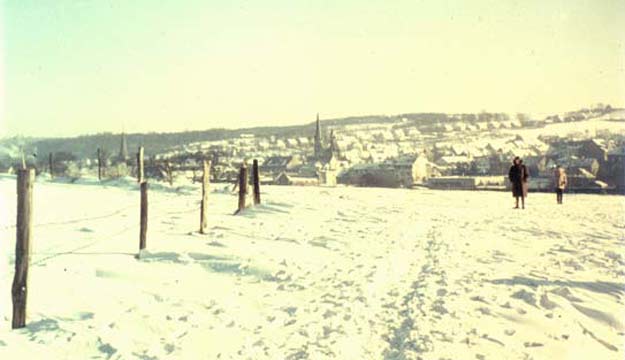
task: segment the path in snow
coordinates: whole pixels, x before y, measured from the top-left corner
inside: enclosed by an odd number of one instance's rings
[[[557,359],[586,358],[619,359],[623,357],[624,274],[622,197],[584,195],[568,196],[560,208],[550,194],[530,194],[527,211],[511,210],[512,200],[508,193],[342,188],[264,187],[264,204],[233,217],[237,197],[221,190],[210,194],[208,234],[197,235],[199,190],[188,186],[180,192],[151,190],[148,251],[137,261],[139,192],[130,185],[123,188],[96,185],[36,184],[35,192],[35,238],[30,287],[28,328],[10,332],[10,289],[14,235],[14,179],[2,178],[0,186],[4,209],[0,250],[4,260],[0,268],[0,289],[6,289],[0,303],[0,355],[57,358],[152,359],[184,358],[307,359]]]

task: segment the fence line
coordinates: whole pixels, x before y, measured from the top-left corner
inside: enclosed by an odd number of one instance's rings
[[[37,265],[57,256],[62,255],[70,254],[76,251],[89,247],[98,243],[105,240],[109,240],[131,229],[135,228],[136,230],[140,225],[134,224],[125,227],[121,230],[115,233],[96,238],[97,239],[89,243],[70,250],[59,252],[52,253],[46,252],[32,252],[31,255],[42,255],[47,254],[51,255],[51,256],[32,262],[33,265]],[[184,210],[176,211],[169,211],[162,214],[159,216],[149,218],[154,222],[173,215],[182,214],[186,214],[191,213],[197,211],[197,205],[195,204],[188,207]],[[166,202],[162,200],[156,203],[159,204]],[[133,205],[126,208],[134,207],[137,205]],[[40,225],[34,225],[33,227],[42,226]],[[43,225],[49,225],[48,223]]]
[[[84,221],[97,220],[102,219],[123,213],[125,211],[136,207],[136,204],[132,204],[118,209],[110,213],[104,215],[100,215],[93,217],[78,218],[70,220],[64,221],[56,221],[44,223],[34,224],[33,227],[41,227],[59,225],[67,225],[76,223]],[[17,227],[16,225],[7,225],[0,228],[0,230],[5,230]],[[159,204],[166,201],[165,200],[161,200],[156,203]]]
[[[13,226],[6,226],[0,229],[5,230],[15,227],[17,231],[14,280],[12,287],[13,311],[12,328],[19,328],[24,327],[26,323],[26,306],[28,269],[33,255],[49,255],[31,263],[33,265],[39,265],[60,256],[72,254],[118,236],[136,227],[138,224],[131,224],[114,233],[98,237],[89,242],[62,252],[48,253],[30,253],[30,239],[33,225],[30,216],[32,208],[32,191],[35,175],[34,170],[22,168],[19,173],[17,179],[18,196],[17,201],[17,223]],[[148,184],[145,180],[143,170],[143,147],[140,147],[137,154],[138,170],[138,180],[140,184],[140,237],[139,256],[146,247],[148,215]],[[41,227],[56,225],[67,225],[82,222],[109,218],[122,213],[134,207],[136,205],[128,205],[103,215],[37,224],[34,226]],[[203,167],[202,196],[200,204],[201,218],[200,233],[204,233],[206,225],[206,212],[208,184],[208,176],[210,169],[210,162],[204,161]],[[241,167],[239,183],[238,213],[246,208],[246,196],[248,192],[248,174],[245,162]],[[260,190],[259,185],[258,162],[254,159],[253,168],[253,201],[254,205],[260,204]],[[198,211],[195,203],[194,206],[182,211],[169,211],[152,219],[154,221],[176,214]],[[50,156],[50,173],[52,173],[52,156]],[[101,180],[101,169],[99,168],[98,175]],[[100,160],[100,149],[98,149],[98,160]],[[169,199],[164,199],[156,203],[164,202]]]
[[[125,227],[121,230],[112,234],[101,237],[89,243],[70,250],[57,253],[51,253],[49,257],[41,259],[31,264],[39,264],[58,256],[67,255],[72,253],[89,247],[97,244],[105,240],[109,240],[124,233],[133,229],[137,229],[141,226],[137,224],[132,224]],[[157,217],[151,218],[152,222],[160,220],[167,217],[171,215],[178,214],[189,213],[197,211],[195,204],[194,207],[190,207],[182,211],[168,212]],[[32,253],[35,255],[39,254],[40,255],[44,253]]]
[[[30,256],[49,254],[50,256],[31,262],[31,265],[37,265],[42,264],[49,260],[60,256],[72,254],[73,253],[95,245],[103,241],[112,239],[130,230],[139,228],[139,224],[131,224],[114,233],[101,236],[90,242],[69,250],[51,253],[47,252],[32,252]],[[156,217],[150,219],[153,221],[157,221],[170,216],[170,215],[190,213],[197,211],[197,205],[194,205],[181,211],[172,211],[168,212]],[[2,276],[3,279],[10,275],[8,273]],[[163,200],[158,203],[164,202]],[[133,205],[134,208],[136,205]]]

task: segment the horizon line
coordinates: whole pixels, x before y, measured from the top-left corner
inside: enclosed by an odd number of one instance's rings
[[[122,121],[122,130],[118,132],[116,131],[105,131],[90,133],[83,133],[72,135],[48,136],[38,136],[18,134],[4,135],[0,136],[0,141],[3,141],[14,138],[32,139],[68,139],[82,137],[88,137],[102,135],[119,135],[123,133],[127,135],[162,134],[170,134],[200,132],[214,131],[216,130],[233,131],[249,130],[267,128],[275,128],[296,127],[310,125],[315,125],[316,119],[310,122],[289,124],[285,125],[269,125],[245,127],[217,127],[198,129],[170,130],[164,131],[149,131],[127,132],[125,130],[126,121]],[[485,113],[490,114],[528,114],[533,117],[537,116],[536,120],[544,119],[548,116],[564,114],[585,109],[591,109],[594,107],[590,106],[561,112],[538,112],[534,113],[530,112],[504,111],[494,111],[482,110],[478,112],[440,112],[434,111],[412,112],[405,112],[390,114],[373,114],[351,115],[339,117],[332,117],[324,119],[317,114],[320,122],[343,120],[354,118],[375,117],[399,117],[403,115],[441,114],[448,115],[464,115]],[[625,110],[625,105],[613,106],[610,104],[596,103],[592,105],[602,104],[611,107],[613,111]]]

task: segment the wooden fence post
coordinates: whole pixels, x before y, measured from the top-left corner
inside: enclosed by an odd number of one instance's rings
[[[202,188],[201,210],[200,227],[200,233],[203,235],[207,225],[206,212],[206,208],[208,200],[209,182],[209,177],[211,165],[211,161],[204,160],[203,163]]]
[[[245,163],[243,163],[240,168],[239,181],[239,193],[238,208],[237,213],[243,211],[246,206],[246,197],[247,193],[248,181],[247,167]]]
[[[22,148],[21,157],[21,163],[22,169],[26,169],[26,165],[25,156],[23,149]]]
[[[49,153],[49,173],[51,178],[53,178],[54,174],[53,165],[53,154],[51,153]]]
[[[137,168],[138,166],[137,174],[137,178],[139,183],[142,184],[144,181],[144,150],[143,146],[140,146],[138,150],[137,157]]]
[[[253,161],[253,186],[254,204],[256,205],[260,204],[261,200],[260,199],[260,188],[259,171],[258,162],[255,158]]]
[[[165,167],[166,165],[166,173],[168,182],[170,186],[173,186],[173,173],[172,166],[170,161],[167,161]]]
[[[146,242],[148,219],[148,183],[144,181],[140,185],[141,192],[140,213],[140,250],[146,249]]]
[[[12,288],[12,298],[13,306],[12,329],[24,327],[26,322],[27,286],[28,280],[28,270],[30,258],[30,241],[32,229],[31,217],[32,211],[32,192],[34,180],[34,169],[18,169],[17,186],[17,217],[16,236],[15,273]]]
[[[98,176],[98,180],[101,181],[102,179],[102,153],[100,148],[97,149],[97,150]]]

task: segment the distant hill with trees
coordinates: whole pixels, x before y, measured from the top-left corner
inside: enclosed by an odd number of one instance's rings
[[[221,128],[205,130],[163,133],[131,133],[126,135],[129,152],[134,153],[134,149],[141,145],[145,147],[146,155],[156,154],[164,151],[173,146],[202,141],[209,141],[237,137],[243,134],[252,134],[258,137],[269,136],[273,135],[279,137],[310,137],[314,132],[314,121],[308,124],[289,126],[274,126],[232,129],[225,129]],[[111,155],[118,154],[120,145],[120,133],[103,133],[62,138],[39,138],[13,137],[0,140],[0,147],[16,147],[23,148],[26,154],[44,154],[61,152],[74,154],[77,158],[95,158],[98,146]],[[375,123],[391,123],[399,121],[403,118],[413,121],[430,122],[444,121],[448,115],[440,113],[422,113],[418,114],[403,114],[390,116],[380,115],[361,116],[336,119],[320,120],[323,126],[330,126]]]
[[[233,129],[218,128],[205,130],[162,133],[134,133],[126,134],[128,151],[132,155],[138,146],[144,146],[146,156],[164,152],[174,146],[203,141],[211,141],[237,137],[243,134],[252,134],[257,137],[267,137],[273,135],[277,137],[310,137],[314,133],[315,121],[306,124],[290,126],[273,126]],[[40,138],[16,137],[0,139],[0,161],[6,162],[11,159],[15,160],[22,149],[27,156],[35,155],[38,159],[50,153],[65,153],[72,154],[78,158],[95,158],[98,147],[105,153],[113,156],[119,153],[120,143],[120,133],[112,133],[108,132],[96,134],[62,138]],[[391,115],[378,115],[356,116],[342,118],[321,120],[322,126],[327,127],[361,124],[385,124],[394,123],[397,127],[426,126],[460,120],[469,122],[507,119],[508,114],[482,112],[477,114],[414,113]],[[604,112],[610,112],[614,110],[608,105],[601,104],[596,107]],[[583,109],[569,114],[580,114],[591,109]],[[517,117],[527,116],[523,114],[516,114]]]

